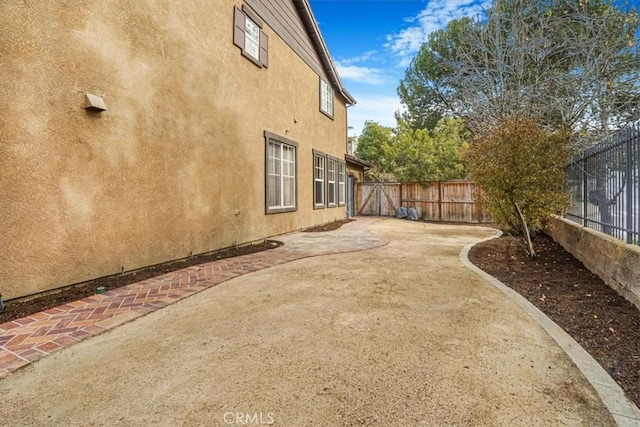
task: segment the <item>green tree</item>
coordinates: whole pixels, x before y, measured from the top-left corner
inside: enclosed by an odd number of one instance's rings
[[[397,179],[404,182],[413,181],[425,183],[431,181],[447,180],[463,178],[465,174],[465,170],[461,156],[461,149],[466,143],[466,133],[460,119],[443,118],[439,121],[432,133],[427,129],[413,129],[406,120],[399,119],[390,152],[393,172]]]
[[[569,158],[569,133],[560,129],[550,131],[542,126],[534,119],[514,116],[502,119],[492,128],[472,140],[465,156],[468,170],[472,178],[482,189],[483,193],[481,202],[488,210],[496,223],[510,232],[520,234],[527,243],[527,251],[532,256],[536,256],[531,241],[531,231],[544,229],[552,215],[561,213],[567,208],[568,200],[566,192],[564,168]]]
[[[399,119],[395,137],[391,146],[390,155],[394,174],[398,180],[404,182],[413,181],[426,182],[431,180],[435,173],[434,148],[433,141],[427,129],[412,129],[405,120]]]
[[[599,137],[637,118],[639,93],[638,17],[634,9],[624,11],[611,0],[546,0],[533,2],[528,0],[495,0],[483,19],[476,22],[468,20],[453,20],[445,29],[432,33],[407,70],[397,92],[407,110],[405,117],[415,127],[432,126],[436,118],[445,113],[463,117],[474,132],[487,131],[503,118],[514,114],[534,118],[549,126],[563,126],[582,138],[594,135]]]
[[[463,150],[467,148],[470,135],[463,120],[459,118],[445,117],[439,121],[431,132],[433,138],[435,142],[436,153],[435,155],[437,168],[440,172],[440,176],[438,180],[449,180],[465,178],[467,173],[462,155]]]
[[[383,181],[394,180],[393,175],[390,174],[393,168],[390,158],[391,145],[393,137],[393,129],[389,127],[385,127],[374,121],[365,121],[362,133],[358,139],[357,147],[355,153],[357,157],[371,163],[373,167],[368,174],[370,179]]]
[[[437,30],[429,35],[427,42],[423,44],[406,71],[404,77],[400,82],[397,92],[406,110],[401,117],[416,129],[434,129],[439,120],[447,113],[454,110],[456,102],[455,97],[456,89],[451,79],[454,73],[449,64],[455,61],[460,47],[466,42],[469,32],[477,30],[472,20],[466,17],[450,21],[444,29]]]
[[[468,139],[468,133],[461,119],[444,118],[439,121],[431,132],[427,129],[415,129],[405,120],[398,116],[396,129],[389,128],[372,121],[367,121],[358,142],[356,156],[375,165],[369,173],[369,179],[381,181],[415,181],[422,182],[457,179],[465,177],[465,170],[461,155],[461,149],[465,146]]]

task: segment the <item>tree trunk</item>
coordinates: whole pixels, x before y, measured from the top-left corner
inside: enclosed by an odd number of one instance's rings
[[[517,202],[513,202],[516,209],[516,212],[521,222],[522,226],[522,230],[523,236],[527,244],[528,248],[528,255],[532,258],[536,257],[536,253],[532,244],[531,238],[528,226],[523,214]]]

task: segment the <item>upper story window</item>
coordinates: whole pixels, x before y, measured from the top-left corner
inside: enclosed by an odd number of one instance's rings
[[[334,92],[330,85],[324,81],[325,80],[320,79],[320,111],[332,118],[334,114]]]
[[[242,9],[234,7],[234,34],[233,36],[234,44],[240,48],[243,56],[250,60],[255,64],[261,67],[268,67],[268,37],[262,29],[263,24],[256,14],[243,4]]]
[[[251,18],[246,17],[245,22],[245,52],[250,56],[257,61],[259,60],[260,29],[256,23],[250,19]]]

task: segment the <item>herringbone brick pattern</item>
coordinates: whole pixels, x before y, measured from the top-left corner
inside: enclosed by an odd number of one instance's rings
[[[114,327],[166,306],[193,294],[244,274],[305,257],[367,249],[383,245],[388,242],[385,238],[368,233],[366,228],[375,218],[363,218],[347,224],[337,231],[321,233],[294,233],[278,238],[286,245],[272,250],[208,263],[183,269],[70,303],[0,325],[0,377],[56,351],[103,332]]]

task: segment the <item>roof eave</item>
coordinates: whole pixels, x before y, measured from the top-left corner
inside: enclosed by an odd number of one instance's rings
[[[300,13],[308,33],[316,47],[325,70],[329,76],[332,84],[339,89],[340,94],[344,97],[348,104],[352,105],[356,105],[356,100],[344,87],[341,81],[327,47],[322,36],[318,25],[312,11],[308,0],[292,0]]]
[[[345,161],[362,167],[365,171],[372,168],[372,164],[368,162],[349,154],[345,154]]]

